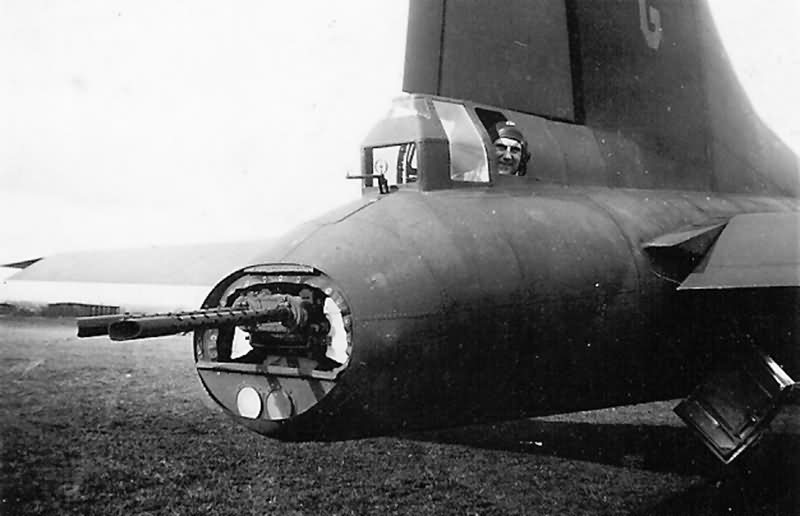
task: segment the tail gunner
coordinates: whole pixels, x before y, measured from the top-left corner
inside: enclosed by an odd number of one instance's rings
[[[513,175],[522,176],[527,173],[527,164],[530,157],[526,140],[521,131],[512,122],[506,121],[498,122],[494,127],[495,136],[493,140],[499,173],[503,175]]]

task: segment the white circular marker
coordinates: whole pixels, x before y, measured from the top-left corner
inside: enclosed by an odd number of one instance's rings
[[[292,401],[285,391],[278,389],[271,392],[268,394],[266,402],[266,409],[268,417],[272,420],[281,420],[291,417],[293,410],[293,405]]]
[[[241,416],[246,418],[255,419],[260,416],[262,409],[262,401],[258,392],[253,387],[247,386],[241,389],[237,395],[237,408]]]

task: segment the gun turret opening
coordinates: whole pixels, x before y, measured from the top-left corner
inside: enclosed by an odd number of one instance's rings
[[[341,295],[335,295],[332,287],[319,282],[322,276],[265,275],[248,272],[233,280],[219,296],[212,294],[205,305],[219,303],[219,307],[207,307],[206,310],[260,314],[260,317],[243,318],[241,323],[210,328],[202,334],[196,358],[226,362],[262,364],[268,357],[279,357],[291,367],[331,361],[344,365],[349,354],[349,311]]]
[[[251,267],[233,274],[215,287],[204,304],[204,310],[215,311],[241,310],[261,314],[271,313],[275,316],[249,320],[237,325],[210,326],[195,332],[194,347],[197,371],[207,391],[218,404],[248,427],[261,433],[271,433],[280,422],[301,414],[319,403],[334,387],[338,378],[347,368],[352,348],[352,324],[349,307],[342,294],[324,274],[309,267],[293,265],[266,265]]]

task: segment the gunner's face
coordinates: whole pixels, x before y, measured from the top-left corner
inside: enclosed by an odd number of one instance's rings
[[[519,141],[510,138],[500,137],[494,141],[496,158],[498,162],[498,169],[500,174],[508,175],[512,175],[516,173],[520,164],[522,156],[522,145]]]

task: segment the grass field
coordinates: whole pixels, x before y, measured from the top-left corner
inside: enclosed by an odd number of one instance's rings
[[[282,443],[248,432],[206,404],[194,372],[189,337],[163,338],[129,344],[113,343],[103,338],[77,340],[72,322],[32,319],[0,319],[0,432],[2,459],[2,515],[31,514],[228,514],[240,516],[250,514],[452,514],[464,515],[727,514],[800,515],[800,459],[796,409],[774,425],[778,428],[734,468],[719,467],[670,412],[673,403],[661,403],[417,434],[331,443]]]

